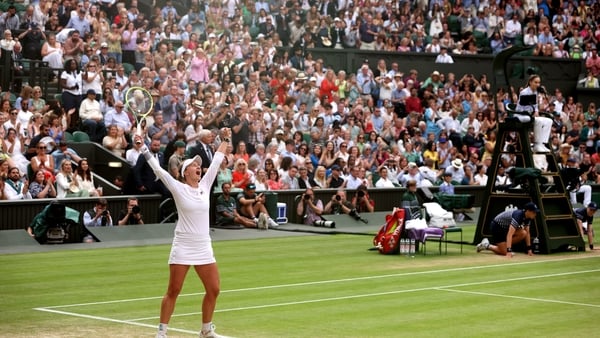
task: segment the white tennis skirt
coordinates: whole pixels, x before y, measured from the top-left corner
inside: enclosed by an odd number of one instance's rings
[[[175,231],[175,234],[169,258],[169,264],[194,265],[204,265],[211,264],[216,262],[214,255],[210,238],[199,238],[197,234],[184,233]]]

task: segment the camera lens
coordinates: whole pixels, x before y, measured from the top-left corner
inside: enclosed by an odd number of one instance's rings
[[[341,196],[337,195],[336,194],[335,198],[337,201],[341,201]]]
[[[135,205],[137,206],[133,206],[132,209],[132,213],[136,214],[140,213],[141,210],[139,206]]]
[[[309,195],[304,195],[304,199],[307,200],[308,200],[312,197]]]
[[[106,210],[105,209],[102,213],[103,217],[104,216],[108,215],[108,211]]]
[[[358,196],[360,197],[364,197],[365,196],[365,192],[363,191],[358,191]]]

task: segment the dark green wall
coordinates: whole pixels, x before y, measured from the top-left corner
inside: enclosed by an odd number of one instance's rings
[[[419,79],[424,79],[435,70],[445,73],[453,72],[459,77],[467,73],[473,74],[477,77],[482,74],[486,74],[491,83],[493,74],[492,63],[493,55],[453,55],[454,64],[435,64],[436,54],[422,53],[405,53],[364,51],[353,49],[338,50],[334,49],[316,48],[311,50],[314,59],[323,58],[325,66],[338,70],[342,69],[350,73],[356,73],[366,58],[373,69],[379,59],[385,59],[388,66],[393,62],[399,62],[400,70],[407,74],[410,69],[416,69],[419,73]],[[545,58],[547,57],[528,57],[516,56],[511,58],[508,67],[508,71],[511,76],[510,83],[516,88],[525,85],[527,75],[524,76],[524,71],[529,67],[533,67],[539,70],[543,84],[550,92],[559,87],[565,96],[576,95],[576,83],[580,74],[585,72],[584,64],[580,60]]]

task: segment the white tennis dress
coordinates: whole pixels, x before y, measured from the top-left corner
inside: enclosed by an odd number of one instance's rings
[[[178,218],[175,229],[174,237],[168,264],[197,265],[216,263],[211,243],[209,219],[210,199],[210,190],[224,156],[222,152],[216,152],[211,164],[199,183],[199,187],[195,188],[176,180],[165,170],[160,167],[157,159],[151,156],[147,160],[157,177],[161,179],[173,196],[178,212]]]

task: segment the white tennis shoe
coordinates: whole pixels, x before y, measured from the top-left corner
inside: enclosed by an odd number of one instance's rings
[[[222,336],[216,333],[215,331],[215,327],[214,323],[211,327],[209,331],[200,331],[199,336],[199,338],[222,338],[225,336]]]
[[[264,213],[260,213],[258,220],[257,227],[260,230],[268,230],[269,226],[268,224],[267,217]]]
[[[477,252],[480,252],[484,250],[488,249],[488,248],[490,244],[488,239],[487,238],[483,238],[481,242],[477,245]]]

